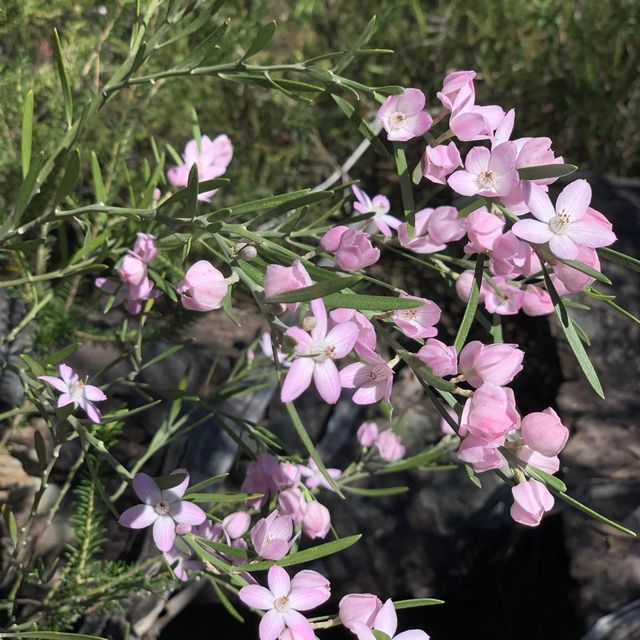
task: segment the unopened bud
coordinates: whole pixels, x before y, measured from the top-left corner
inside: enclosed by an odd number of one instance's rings
[[[279,303],[268,303],[266,306],[267,311],[275,316],[279,316],[283,314],[286,310],[286,305]]]
[[[303,319],[302,324],[303,329],[307,331],[311,331],[315,327],[317,323],[317,319],[316,318],[312,316],[308,316]]]
[[[234,252],[238,255],[243,259],[249,261],[253,260],[257,255],[257,251],[255,246],[242,242],[238,242],[234,248]]]

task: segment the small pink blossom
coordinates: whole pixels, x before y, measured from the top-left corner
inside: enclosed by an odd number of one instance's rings
[[[439,145],[435,147],[428,146],[425,151],[423,158],[423,176],[432,182],[439,184],[446,184],[446,178],[459,167],[463,166],[459,150],[453,141],[446,145]]]
[[[448,346],[444,343],[434,338],[429,338],[421,349],[416,354],[417,358],[430,367],[434,375],[442,377],[457,374],[457,355],[455,346]]]
[[[494,132],[500,125],[505,117],[505,112],[499,105],[490,105],[482,106],[474,105],[467,101],[453,111],[449,123],[450,129],[457,138],[462,141],[472,141],[491,140],[494,136]]]
[[[60,377],[48,376],[38,376],[38,379],[48,383],[61,393],[57,401],[57,407],[63,407],[73,403],[75,409],[81,407],[93,423],[100,423],[101,418],[101,414],[94,403],[107,400],[106,396],[98,387],[86,384],[71,367],[63,363],[59,365],[58,370]]]
[[[483,301],[487,311],[501,315],[514,315],[518,313],[522,307],[524,299],[524,291],[518,287],[508,283],[505,278],[495,276],[492,280],[492,286],[487,283]]]
[[[200,562],[190,559],[187,555],[183,553],[174,545],[170,550],[163,552],[163,555],[168,564],[173,567],[172,569],[174,574],[177,579],[183,582],[189,581],[188,580],[187,570],[202,570],[204,566]]]
[[[464,248],[465,253],[470,254],[483,252],[492,250],[496,242],[501,238],[504,225],[504,219],[496,215],[489,212],[485,207],[481,207],[470,214],[467,218],[466,231],[469,241]]]
[[[356,434],[358,441],[362,446],[368,448],[374,445],[379,433],[378,425],[374,422],[364,422],[359,427]]]
[[[303,264],[299,260],[295,260],[290,267],[273,264],[268,265],[266,269],[264,284],[264,293],[267,300],[281,294],[312,285],[313,283]],[[299,303],[290,303],[286,305],[288,309],[293,310],[298,309]]]
[[[519,448],[516,455],[519,459],[536,468],[551,474],[557,473],[560,467],[559,456],[545,456],[525,445]]]
[[[465,169],[454,172],[448,179],[448,185],[459,194],[468,196],[479,195],[489,197],[496,197],[506,195],[517,183],[519,179],[517,170],[515,169],[516,147],[512,142],[505,142],[491,151],[483,147],[475,147],[470,150],[465,159]]]
[[[564,295],[568,293],[576,293],[591,285],[595,281],[594,278],[562,262],[558,261],[553,265],[553,272],[551,275],[551,279],[559,295]],[[595,249],[579,246],[576,260],[600,272],[600,263],[598,255]]]
[[[281,490],[290,487],[295,487],[299,484],[301,476],[299,465],[288,462],[283,462],[278,465],[273,473],[272,478],[274,484],[277,490]]]
[[[435,210],[431,208],[426,208],[416,212],[415,217],[415,228],[412,236],[410,238],[407,223],[402,223],[398,228],[398,239],[401,246],[414,252],[420,254],[426,254],[438,252],[446,248],[446,244],[442,242],[438,242],[429,235],[428,226],[429,219],[433,214]]]
[[[475,99],[475,90],[473,81],[476,75],[476,71],[466,70],[449,73],[444,79],[442,90],[436,94],[445,109],[452,111],[460,108],[465,103],[473,104]]]
[[[426,101],[424,93],[418,89],[412,88],[407,88],[400,94],[388,96],[377,113],[390,141],[406,141],[424,134],[431,126],[433,121],[430,115],[424,110]]]
[[[248,501],[252,507],[259,508],[265,505],[268,501],[270,495],[275,495],[278,490],[274,482],[274,477],[279,465],[277,457],[264,453],[258,455],[257,459],[248,465],[245,478],[241,486],[241,490],[246,493],[253,494],[262,494],[261,497]]]
[[[327,332],[327,318],[326,309],[321,299],[311,301],[311,306],[316,323],[309,334],[300,327],[290,327],[285,334],[296,341],[295,358],[287,373],[282,386],[281,402],[291,402],[301,395],[309,386],[313,380],[320,396],[329,404],[335,404],[340,396],[341,386],[340,377],[334,360],[345,357],[353,348],[359,333],[358,326],[352,322],[347,322],[337,325]]]
[[[312,539],[321,538],[325,538],[330,529],[331,521],[329,510],[323,505],[314,499],[311,503],[307,503],[302,520],[302,530],[305,535]]]
[[[472,341],[465,345],[461,351],[459,358],[459,369],[471,386],[478,387],[487,382],[500,386],[508,385],[523,368],[522,363],[525,354],[517,345],[504,343],[483,344],[479,341]]]
[[[534,527],[539,524],[545,512],[551,510],[554,504],[554,498],[545,486],[545,485],[534,479],[530,479],[525,482],[519,484],[511,489],[514,501],[510,511],[511,517],[517,522],[527,526]]]
[[[283,516],[289,516],[294,524],[298,524],[302,522],[305,513],[307,508],[307,503],[301,491],[297,488],[292,487],[280,492],[278,496],[278,513]]]
[[[357,388],[351,401],[359,405],[372,404],[383,399],[389,401],[392,389],[394,371],[381,356],[365,346],[361,346],[358,353],[363,362],[354,363],[347,366],[340,371],[340,381],[343,388]]]
[[[325,251],[329,253],[335,253],[339,246],[342,235],[351,228],[345,225],[339,225],[330,229],[325,233],[320,241],[320,247]]]
[[[527,315],[532,317],[546,315],[554,312],[554,307],[550,294],[544,289],[535,285],[526,285],[523,290],[522,310]]]
[[[387,237],[392,237],[391,229],[397,229],[401,222],[399,219],[389,214],[390,208],[390,203],[387,197],[383,195],[375,195],[372,200],[367,193],[355,185],[353,185],[352,190],[357,199],[353,206],[355,210],[362,214],[373,212],[374,214],[373,218],[365,225],[364,229],[374,227],[381,232]],[[330,252],[333,250],[325,249]]]
[[[465,302],[469,301],[472,286],[474,279],[474,274],[473,270],[465,270],[464,272],[460,273],[455,283],[456,291],[461,300]],[[483,279],[481,283],[479,294],[479,300],[482,304],[486,295],[487,291],[490,287],[487,282]]]
[[[476,473],[481,473],[490,470],[500,468],[508,464],[495,444],[488,444],[481,438],[470,435],[466,436],[459,447],[458,454],[459,459],[466,463],[471,465]]]
[[[463,218],[458,218],[458,211],[455,207],[449,206],[444,206],[435,208],[427,221],[427,231],[434,241],[445,244],[462,238],[465,234],[467,226],[467,221]]]
[[[183,524],[194,526],[202,524],[206,518],[204,511],[198,506],[190,502],[181,500],[189,484],[189,474],[183,469],[177,469],[170,474],[184,474],[184,478],[178,485],[169,489],[161,490],[156,481],[145,473],[138,473],[134,478],[132,484],[134,491],[142,503],[129,508],[120,515],[119,523],[123,526],[135,529],[140,529],[153,525],[153,539],[158,549],[163,552],[168,552],[172,549],[176,536],[176,525]]]
[[[184,278],[176,286],[176,290],[180,294],[183,307],[189,310],[204,312],[219,309],[222,305],[222,301],[228,291],[228,286],[222,273],[206,260],[200,260],[192,265],[187,271]]]
[[[267,578],[269,588],[254,584],[243,587],[238,594],[241,601],[247,606],[267,611],[261,620],[259,627],[259,640],[276,640],[287,628],[294,633],[291,637],[303,640],[311,640],[315,637],[310,622],[299,612],[309,610],[319,606],[330,598],[330,586],[328,581],[315,571],[305,570],[298,573],[291,580],[283,567],[273,566],[269,570]]]
[[[375,444],[381,459],[387,462],[394,462],[401,459],[405,454],[405,448],[401,441],[400,436],[394,433],[390,428],[381,432],[376,439]]]
[[[388,636],[389,640],[429,640],[429,636],[423,630],[409,630],[396,635],[397,625],[397,615],[392,601],[388,599],[377,613],[373,625],[373,630],[380,631]],[[375,636],[365,623],[355,622],[353,624],[358,640],[375,640]]]
[[[541,271],[541,267],[539,259],[529,244],[521,240],[511,231],[509,231],[495,239],[491,247],[490,264],[493,273],[500,276],[511,277],[522,275],[526,276]]]
[[[396,325],[401,332],[408,337],[413,338],[427,338],[437,335],[437,330],[434,325],[440,320],[441,314],[441,310],[435,302],[424,298],[409,295],[403,293],[399,297],[424,302],[421,306],[409,309],[399,309],[394,312],[392,317]]]
[[[558,455],[565,445],[569,436],[569,431],[562,423],[556,412],[552,408],[548,408],[542,412],[536,412],[526,415],[522,420],[521,428],[523,439],[526,445],[546,457],[553,457]]]
[[[373,594],[367,593],[355,593],[344,596],[339,603],[339,617],[343,626],[353,632],[355,632],[355,623],[364,624],[369,629],[373,628],[376,616],[382,607],[382,603],[380,599]]]
[[[359,330],[358,337],[354,346],[357,353],[362,347],[370,349],[375,349],[377,338],[375,330],[369,319],[363,314],[353,309],[339,308],[331,311],[329,315],[331,321],[332,327],[345,322],[353,322],[357,325]]]
[[[512,228],[514,234],[523,239],[536,244],[547,244],[552,253],[560,258],[572,260],[577,258],[579,247],[597,248],[612,244],[616,239],[615,234],[598,221],[587,215],[587,211],[591,198],[591,188],[586,180],[576,180],[565,187],[559,195],[554,208],[548,195],[540,186],[528,183],[526,201],[535,219],[518,220]]]
[[[250,536],[252,544],[257,554],[264,559],[273,560],[278,560],[284,557],[288,553],[296,538],[293,535],[293,525],[292,518],[288,516],[280,516],[277,511],[273,511],[270,515],[265,518],[260,519],[251,530]]]
[[[140,286],[147,277],[147,264],[156,256],[158,252],[154,236],[146,233],[137,233],[136,240],[133,249],[128,252],[123,259],[121,266],[116,269],[121,280],[125,284],[136,286]]]
[[[195,163],[198,168],[198,178],[200,182],[216,178],[224,174],[233,156],[233,149],[230,139],[224,134],[218,136],[212,140],[206,135],[201,136],[199,149],[197,140],[193,139],[186,144],[183,156],[183,164],[170,169],[167,173],[167,179],[174,187],[183,187],[187,185],[191,168]],[[209,201],[217,190],[213,190],[198,194],[198,199],[202,201]]]
[[[339,267],[344,271],[353,272],[370,266],[376,263],[380,257],[380,249],[374,248],[369,238],[369,234],[351,229],[348,229],[341,234],[338,246],[335,252],[335,259]]]
[[[249,529],[251,518],[245,511],[238,511],[228,515],[222,520],[221,527],[227,537],[230,541],[234,541],[243,537]]]
[[[307,466],[300,466],[302,476],[306,478],[305,485],[310,489],[321,487],[333,492],[334,490],[322,474],[314,460],[309,458]],[[342,471],[336,468],[327,468],[328,475],[333,479],[337,479],[342,475]]]
[[[268,332],[264,332],[260,339],[259,345],[263,355],[271,360],[274,360],[274,348],[272,343],[271,334]],[[288,368],[290,365],[287,354],[281,351],[279,347],[276,347],[275,356],[279,364],[283,367]]]

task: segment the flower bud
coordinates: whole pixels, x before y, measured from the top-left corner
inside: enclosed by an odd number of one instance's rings
[[[193,264],[185,274],[185,278],[176,285],[176,289],[181,295],[182,305],[187,309],[195,311],[208,311],[220,308],[227,292],[228,286],[221,272],[204,259]]]
[[[325,506],[314,500],[313,502],[307,504],[302,521],[302,531],[311,539],[326,537],[329,531],[331,522],[329,511]]]
[[[339,607],[339,617],[341,622],[346,628],[355,633],[355,624],[359,623],[364,625],[370,629],[372,628],[377,614],[382,606],[381,600],[373,594],[367,593],[355,593],[346,595],[340,600]]]
[[[359,443],[364,447],[371,447],[375,442],[379,433],[378,425],[374,422],[364,422],[359,427],[356,435]]]
[[[558,415],[553,409],[548,408],[542,412],[535,412],[529,414],[523,418],[521,428],[523,438],[526,445],[545,456],[550,457],[556,456],[564,448],[569,436],[569,430],[562,424]]]

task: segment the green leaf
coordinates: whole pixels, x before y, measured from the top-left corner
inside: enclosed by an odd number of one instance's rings
[[[218,599],[230,615],[241,623],[244,623],[245,621],[241,614],[237,610],[224,592],[213,578],[212,576],[209,576],[209,579]]]
[[[73,105],[70,85],[64,63],[61,44],[58,32],[55,28],[54,31],[54,52],[62,89],[66,119],[68,127],[71,128],[73,121]]]
[[[30,356],[26,354],[21,354],[20,357],[35,376],[41,376],[46,374],[46,372],[42,365],[36,361]]]
[[[563,263],[570,267],[579,271],[605,284],[610,285],[612,284],[611,280],[601,272],[583,263],[576,260],[568,260],[558,259]]]
[[[198,503],[210,503],[223,504],[243,502],[261,497],[263,495],[259,493],[246,494],[248,493],[189,493],[188,497],[190,501]]]
[[[201,193],[219,188],[227,185],[231,181],[227,178],[216,178],[198,183],[198,193]],[[166,208],[166,207],[188,199],[191,194],[186,186],[185,188],[181,189],[160,204],[158,208],[160,210]]]
[[[332,94],[332,98],[347,117],[358,129],[365,139],[369,140],[373,149],[384,157],[390,157],[389,152],[385,146],[380,140],[371,128],[369,124],[364,120],[361,117],[352,105],[344,99],[339,96]]]
[[[194,163],[190,170],[186,189],[185,206],[183,213],[184,217],[193,217],[197,216],[199,187],[198,171],[198,167],[196,163]]]
[[[640,260],[609,248],[605,247],[597,250],[599,256],[620,265],[638,272],[640,272]]]
[[[458,218],[463,218],[467,217],[474,211],[480,208],[485,205],[485,200],[481,198],[474,200],[469,204],[459,210],[458,214]]]
[[[34,444],[38,460],[41,470],[43,470],[46,466],[48,461],[48,457],[45,442],[43,437],[39,430],[34,432]]]
[[[66,165],[65,172],[56,192],[54,199],[55,204],[59,203],[72,193],[77,182],[80,170],[80,152],[76,147],[69,155]]]
[[[277,561],[260,561],[239,566],[234,567],[234,572],[239,573],[266,570],[275,564],[282,567],[311,562],[320,558],[335,554],[353,545],[361,538],[361,533],[325,543],[304,550],[293,553]]]
[[[519,168],[518,171],[520,179],[525,180],[535,180],[553,178],[565,176],[570,174],[577,170],[577,166],[569,164],[551,164],[549,165],[542,165]]]
[[[409,487],[403,486],[376,488],[365,488],[346,485],[341,485],[346,492],[365,497],[381,497],[406,493],[409,489]]]
[[[141,371],[158,363],[183,349],[191,340],[187,340],[186,342],[174,345],[155,357],[145,363],[140,369]]]
[[[5,522],[6,528],[12,541],[15,546],[17,542],[17,523],[14,515],[6,502],[1,508]]]
[[[282,293],[266,300],[271,303],[282,303],[305,302],[321,298],[344,289],[349,288],[361,280],[361,276],[355,275],[354,276],[342,277],[338,276],[333,280],[319,283],[291,291]]]
[[[220,78],[234,82],[256,86],[263,88],[273,88],[273,81],[261,74],[233,73],[219,73]],[[324,90],[323,86],[285,78],[277,78],[277,85],[288,92],[321,92]]]
[[[147,410],[157,405],[163,401],[162,399],[158,399],[131,410],[125,409],[113,412],[103,416],[101,421],[103,424],[127,419],[132,416]]]
[[[375,32],[376,28],[376,16],[373,15],[364,29],[343,54],[338,59],[334,67],[334,72],[339,73],[346,68],[358,51],[360,49],[369,41]]]
[[[217,542],[204,538],[198,536],[194,536],[200,545],[206,546],[221,553],[244,559],[248,559],[248,554],[246,550],[241,548]]]
[[[364,311],[374,311],[383,312],[401,309],[407,309],[418,308],[425,303],[413,299],[390,296],[364,295],[358,294],[341,294],[337,293],[327,295],[324,299],[325,305],[329,308],[347,308],[356,309]]]
[[[546,287],[549,293],[555,308],[558,319],[577,361],[587,380],[597,394],[604,399],[604,393],[596,372],[592,364],[576,331],[575,327],[554,286],[550,278],[546,268],[543,264],[543,270]]]
[[[71,344],[64,348],[48,356],[41,361],[44,366],[56,366],[61,363],[62,363],[80,347],[81,343],[80,342]]]
[[[469,298],[454,344],[458,354],[464,345],[473,322],[478,305],[479,300],[480,290],[482,283],[485,255],[483,254],[478,254]]]
[[[402,600],[394,602],[394,607],[396,610],[426,606],[445,604],[444,600],[429,598],[416,598],[414,599]]]
[[[391,640],[390,636],[384,632],[377,629],[372,629],[371,631],[375,639],[376,640]]]
[[[21,150],[22,174],[23,179],[27,176],[31,160],[32,144],[33,113],[34,107],[34,98],[33,91],[29,89],[24,100],[24,104],[22,121]]]
[[[13,223],[17,225],[28,205],[31,199],[33,190],[35,185],[44,160],[44,152],[39,152],[32,161],[28,173],[21,185],[17,195],[14,215],[13,216]]]
[[[471,466],[465,463],[464,467],[468,477],[477,488],[481,489],[482,487],[481,482],[479,478]]]
[[[280,205],[287,204],[289,209],[293,209],[297,208],[299,202],[306,203],[305,197],[310,193],[310,189],[304,189],[298,191],[267,197],[233,206],[229,209],[217,210],[208,216],[208,220],[212,221],[217,219],[218,214],[224,212],[224,217],[231,216],[237,216],[246,214],[275,207]],[[327,192],[313,192],[316,193],[326,193],[333,195],[332,191]]]
[[[527,464],[525,467],[525,472],[531,477],[546,485],[547,487],[555,489],[557,491],[564,493],[568,490],[564,482],[558,478],[546,472],[531,465]]]
[[[107,196],[100,166],[97,156],[93,150],[91,153],[91,167],[94,189],[96,200],[100,203],[107,203]]]
[[[242,57],[240,61],[244,61],[255,55],[264,49],[270,43],[277,29],[276,21],[272,20],[261,28],[252,43]]]
[[[602,301],[610,307],[628,319],[636,323],[636,324],[640,324],[640,319],[628,311],[611,300],[606,299]]]
[[[221,473],[201,481],[196,484],[191,486],[187,491],[185,495],[186,497],[190,493],[197,493],[200,489],[208,487],[210,485],[215,483],[228,477],[229,473]]]
[[[439,444],[434,447],[429,448],[420,453],[405,459],[387,465],[377,473],[394,473],[409,470],[415,468],[423,467],[433,462],[446,453],[446,446]]]

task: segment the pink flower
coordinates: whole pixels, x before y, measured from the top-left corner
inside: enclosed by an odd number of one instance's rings
[[[446,248],[446,244],[442,242],[438,242],[429,235],[428,226],[429,219],[433,214],[435,210],[431,208],[426,208],[416,212],[415,219],[415,227],[413,235],[409,236],[407,223],[402,223],[398,228],[398,239],[402,247],[410,250],[415,253],[422,254],[434,253],[442,250]]]
[[[376,616],[382,607],[382,603],[380,599],[373,594],[367,593],[355,593],[344,596],[339,603],[339,617],[343,626],[353,632],[355,632],[355,623],[364,624],[369,629],[373,628]]]
[[[457,374],[457,355],[455,346],[448,346],[442,342],[434,338],[429,338],[421,349],[416,354],[417,358],[430,367],[434,375],[442,377]]]
[[[569,430],[562,424],[558,415],[553,409],[548,408],[542,412],[536,412],[526,415],[522,420],[521,428],[523,439],[526,445],[546,457],[553,457],[558,455],[565,445],[569,436]]]
[[[309,286],[313,283],[303,264],[299,260],[295,260],[290,267],[286,267],[275,264],[268,265],[266,269],[264,285],[264,293],[267,300],[283,293]],[[290,303],[286,305],[290,310],[298,309],[299,303]]]
[[[423,302],[422,306],[416,308],[395,310],[393,314],[393,319],[399,330],[408,337],[413,338],[428,338],[437,335],[437,330],[434,325],[440,320],[441,311],[435,302],[424,298],[409,295],[404,293],[399,296],[403,298],[421,301]]]
[[[123,259],[121,266],[116,269],[121,280],[125,284],[140,286],[147,277],[147,264],[156,256],[158,252],[153,235],[142,233],[137,233],[137,237],[133,247]]]
[[[462,104],[466,103],[473,104],[475,99],[475,90],[473,82],[477,72],[468,70],[470,71],[459,71],[453,72],[447,75],[444,80],[442,90],[436,94],[445,109],[452,111],[460,108]]]
[[[427,147],[423,157],[423,176],[434,183],[446,185],[446,177],[448,176],[459,167],[463,166],[459,150],[454,142],[451,142],[447,145],[439,145],[435,147]]]
[[[274,360],[274,355],[273,346],[270,332],[264,332],[261,337],[259,344],[263,355],[271,360]],[[287,355],[278,348],[277,346],[275,355],[277,360],[282,367],[288,368],[290,365],[287,360]]]
[[[466,230],[469,240],[463,251],[468,254],[479,253],[491,250],[496,242],[501,238],[504,225],[504,220],[500,217],[489,212],[485,207],[481,207],[470,214],[467,219]]]
[[[351,228],[345,225],[338,225],[326,232],[320,241],[320,245],[323,250],[329,253],[335,253],[339,246],[342,235]]]
[[[378,115],[390,141],[406,141],[424,134],[431,126],[433,121],[430,115],[424,111],[426,101],[424,93],[418,89],[412,88],[407,88],[401,94],[388,96],[378,111]]]
[[[293,535],[293,525],[292,518],[288,516],[280,516],[277,511],[273,511],[270,515],[265,518],[260,519],[251,530],[250,536],[252,544],[257,554],[261,557],[268,560],[278,560],[284,557],[289,551],[296,538]]]
[[[222,521],[221,526],[223,531],[229,540],[234,541],[243,537],[247,532],[249,528],[251,519],[249,515],[243,511],[238,511],[227,515]]]
[[[505,117],[505,111],[498,105],[477,106],[468,101],[452,112],[449,124],[451,130],[456,137],[462,141],[476,141],[493,139],[495,130],[499,127]]]
[[[514,501],[510,511],[512,518],[517,522],[524,525],[533,527],[539,524],[545,512],[550,510],[554,504],[554,498],[545,486],[545,485],[534,479],[530,479],[525,482],[519,484],[511,489],[513,495]]]
[[[353,205],[355,210],[362,214],[374,212],[374,216],[365,226],[365,228],[373,226],[381,232],[387,237],[391,237],[391,229],[396,229],[400,225],[401,221],[395,217],[388,214],[390,207],[389,199],[383,195],[375,195],[372,200],[362,189],[353,184],[352,190],[357,200]],[[327,248],[327,251],[331,252],[333,251]]]
[[[305,485],[310,489],[318,487],[322,487],[333,492],[334,490],[320,471],[317,465],[313,459],[309,458],[307,466],[300,466],[302,476],[306,478]],[[341,470],[334,468],[327,468],[328,475],[333,479],[339,478],[342,474]]]
[[[364,422],[359,427],[356,434],[358,441],[363,447],[371,447],[375,442],[379,433],[378,425],[374,422]]]
[[[259,640],[276,640],[288,627],[296,637],[298,633],[300,640],[313,640],[314,632],[308,620],[299,612],[310,610],[326,602],[330,596],[329,582],[316,572],[307,570],[298,572],[292,580],[282,567],[272,566],[269,570],[267,578],[269,589],[256,584],[243,587],[238,594],[241,601],[247,606],[267,611],[259,625]]]
[[[458,211],[455,207],[447,206],[444,206],[435,208],[427,221],[427,230],[432,239],[436,242],[445,243],[461,239],[465,235],[467,224],[466,220],[458,217]]]
[[[496,275],[508,277],[512,277],[520,275],[530,275],[541,270],[540,262],[537,256],[528,243],[520,240],[512,231],[507,231],[505,234],[500,236],[493,241],[491,249],[491,269]]]
[[[525,445],[517,450],[517,457],[521,460],[529,464],[550,474],[556,474],[560,467],[559,456],[545,456]]]
[[[354,347],[357,353],[363,347],[370,349],[375,349],[377,338],[373,325],[365,315],[353,309],[341,308],[331,311],[329,315],[332,326],[351,321],[357,325],[359,330],[358,337]]]
[[[390,429],[387,429],[379,434],[375,442],[375,445],[381,459],[387,462],[394,462],[401,459],[405,454],[405,448],[402,444],[400,437]]]
[[[176,286],[176,290],[181,296],[181,302],[184,308],[194,311],[208,311],[220,308],[227,292],[228,286],[222,273],[206,260],[200,260],[191,266],[187,271],[184,278]]]
[[[313,501],[307,504],[302,520],[302,529],[305,535],[312,539],[321,538],[325,538],[330,529],[331,521],[329,510],[323,505],[314,499]]]
[[[204,511],[198,506],[189,502],[181,500],[189,484],[189,474],[183,469],[177,469],[170,474],[184,474],[184,479],[176,486],[162,491],[153,478],[144,473],[138,473],[134,478],[132,484],[134,491],[142,503],[129,508],[120,515],[119,523],[123,526],[135,529],[140,529],[153,525],[153,538],[158,550],[169,553],[174,544],[176,533],[175,529],[177,524],[182,524],[194,526],[202,524],[206,518]]]
[[[137,233],[136,238],[132,252],[137,256],[145,263],[147,264],[153,260],[157,256],[158,252],[155,240],[155,236],[145,233]]]
[[[73,403],[74,409],[79,407],[83,409],[91,421],[95,423],[100,423],[101,417],[100,411],[95,407],[94,402],[103,401],[107,399],[106,395],[97,387],[92,385],[88,385],[81,380],[76,372],[69,366],[63,363],[59,365],[58,369],[60,376],[59,378],[52,376],[38,376],[39,379],[51,385],[62,394],[57,399],[57,407],[62,407],[67,405]]]
[[[458,451],[458,457],[464,462],[471,465],[476,473],[481,473],[490,470],[500,468],[508,464],[496,446],[492,444],[488,444],[482,439],[469,434],[462,442]]]
[[[528,184],[528,196],[526,200],[530,210],[536,219],[519,220],[512,228],[514,234],[523,239],[536,244],[548,243],[550,249],[557,257],[565,259],[576,259],[580,246],[595,248],[609,245],[616,240],[615,234],[600,223],[586,215],[591,196],[591,189],[586,180],[576,180],[565,187],[558,197],[554,208],[547,193],[538,185]]]
[[[548,292],[540,287],[535,285],[527,285],[523,290],[522,309],[527,316],[536,316],[547,315],[554,312],[554,305]]]
[[[296,357],[288,371],[282,386],[281,402],[291,402],[301,395],[311,383],[312,378],[321,397],[329,404],[335,404],[339,397],[341,389],[340,377],[334,360],[344,357],[352,350],[359,333],[357,325],[350,321],[335,326],[327,334],[327,317],[324,304],[321,299],[311,301],[311,306],[316,322],[310,334],[298,327],[290,327],[285,334],[296,341]]]
[[[200,182],[216,178],[224,174],[233,156],[233,149],[230,139],[225,135],[219,135],[212,141],[208,136],[202,135],[200,143],[200,150],[195,139],[190,140],[186,145],[183,157],[184,163],[179,166],[169,169],[167,176],[168,181],[175,187],[183,187],[187,185],[191,168],[195,163],[198,168],[198,178]],[[199,193],[198,199],[202,201],[209,201],[214,194],[216,190]]]
[[[559,295],[564,295],[567,293],[575,293],[582,290],[594,282],[594,278],[574,268],[557,260],[553,267],[553,274],[551,274],[551,279]],[[598,255],[595,249],[579,246],[576,260],[600,272],[600,263]]]
[[[380,355],[362,344],[357,355],[364,361],[348,365],[340,371],[340,381],[343,388],[357,388],[352,399],[355,404],[362,405],[375,403],[383,399],[389,402],[393,380],[393,370]]]
[[[505,142],[491,151],[483,147],[475,147],[470,150],[465,159],[465,169],[454,172],[448,179],[448,185],[459,194],[468,196],[477,195],[489,197],[496,197],[506,195],[517,183],[519,179],[517,170],[515,169],[516,147],[512,142]]]
[[[477,388],[472,397],[466,401],[461,417],[459,435],[464,436],[469,433],[488,445],[501,446],[504,442],[506,435],[517,429],[520,424],[520,417],[516,409],[514,395],[512,389],[487,382]]]
[[[338,246],[335,252],[335,259],[340,268],[345,271],[353,272],[370,266],[374,264],[379,260],[380,254],[380,249],[374,248],[369,239],[369,234],[351,229],[348,229],[341,234]]]
[[[460,273],[455,283],[456,291],[461,300],[465,302],[469,301],[473,281],[474,279],[474,272],[471,270],[467,270],[461,273]],[[479,295],[479,301],[483,303],[487,292],[490,287],[487,282],[483,279],[481,283]]]
[[[201,563],[191,559],[187,555],[183,553],[174,545],[169,551],[163,552],[163,556],[167,562],[172,568],[174,574],[177,579],[183,582],[188,581],[188,577],[187,570],[199,570],[203,569],[203,565]]]
[[[429,636],[423,630],[409,630],[396,635],[397,625],[397,615],[392,601],[388,599],[377,613],[373,625],[373,629],[381,632],[387,635],[390,640],[429,640]],[[375,636],[365,623],[358,622],[354,622],[353,625],[358,640],[375,640]]]
[[[479,388],[485,381],[500,386],[508,385],[522,369],[522,364],[524,353],[516,344],[497,343],[485,345],[478,341],[472,341],[462,348],[459,358],[459,370],[473,387]]]
[[[262,494],[262,496],[253,500],[248,501],[250,505],[256,508],[260,508],[268,502],[270,494],[276,494],[278,490],[274,482],[274,477],[279,465],[277,457],[264,453],[257,456],[257,460],[252,462],[248,465],[245,479],[241,486],[241,490],[246,493],[253,494]]]
[[[278,465],[273,473],[272,478],[274,484],[277,490],[281,490],[290,487],[295,487],[299,484],[301,476],[299,465],[288,462],[283,462]]]
[[[307,503],[301,491],[297,488],[288,488],[278,494],[278,514],[285,516],[289,516],[294,524],[298,524],[302,522],[305,513],[307,508]]]
[[[522,307],[524,298],[524,293],[520,288],[506,282],[505,278],[496,276],[492,280],[493,286],[487,284],[483,300],[487,311],[501,315],[512,315],[517,314]]]

